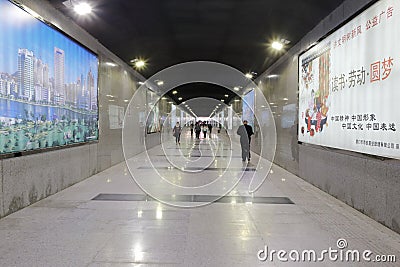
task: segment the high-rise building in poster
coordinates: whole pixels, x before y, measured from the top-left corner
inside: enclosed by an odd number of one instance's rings
[[[34,61],[33,52],[26,49],[18,49],[18,81],[19,93],[19,97],[29,100],[32,100],[34,93]]]
[[[54,48],[54,66],[55,92],[54,92],[56,104],[62,105],[65,103],[64,94],[65,74],[64,70],[65,70],[64,66],[65,62],[65,53],[62,49],[55,47]]]
[[[44,65],[41,59],[39,59],[35,57],[34,60],[34,81],[35,85],[38,85],[43,86],[44,77],[43,76],[43,69]]]
[[[50,84],[49,86],[49,69],[48,64],[44,64],[43,67],[43,87],[48,88],[49,88]]]
[[[97,90],[95,90],[95,84],[94,77],[91,70],[90,70],[87,76],[87,83],[86,90],[88,91],[89,95],[89,106],[90,110],[96,110],[97,108]]]

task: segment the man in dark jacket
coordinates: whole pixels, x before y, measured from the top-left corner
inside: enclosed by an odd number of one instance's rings
[[[196,122],[195,128],[196,138],[196,139],[200,139],[201,128],[200,123],[201,122]]]
[[[252,136],[254,133],[252,127],[249,125],[248,124],[247,120],[243,120],[243,125],[239,126],[238,131],[237,129],[237,134],[240,135],[240,140],[242,151],[242,161],[246,161],[246,157],[250,161],[251,156],[250,151],[251,134]]]

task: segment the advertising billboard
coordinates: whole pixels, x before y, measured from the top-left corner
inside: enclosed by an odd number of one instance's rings
[[[392,0],[383,0],[375,3],[314,46],[299,56],[299,141],[308,143],[392,158],[400,158],[400,136],[397,131],[400,124],[400,113],[396,112],[400,93],[397,86],[400,82],[400,33],[399,29],[400,21],[400,1]]]
[[[249,125],[251,125],[253,128],[254,126],[254,119],[255,121],[254,111],[255,105],[254,107],[255,97],[255,92],[254,90],[250,90],[243,98],[242,105],[242,121],[247,120]]]
[[[149,90],[147,90],[147,101],[148,105],[146,127],[147,125],[147,134],[159,132],[160,130],[160,123],[159,100],[159,96],[155,93]]]
[[[47,148],[94,140],[98,140],[98,91],[97,87],[98,73],[98,60],[97,56],[63,34],[37,19],[9,1],[0,0],[0,154]]]

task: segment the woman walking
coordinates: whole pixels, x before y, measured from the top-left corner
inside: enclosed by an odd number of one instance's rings
[[[177,122],[173,129],[173,136],[175,137],[176,143],[176,144],[180,144],[180,137],[182,129],[179,123],[180,122]]]

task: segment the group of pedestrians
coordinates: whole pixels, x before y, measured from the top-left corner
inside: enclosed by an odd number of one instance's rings
[[[209,138],[211,138],[212,130],[213,127],[211,123],[204,122],[198,121],[198,122],[190,124],[190,130],[192,139],[195,132],[196,139],[200,139],[200,135],[202,131],[203,134],[203,138],[207,138],[207,134],[209,134]],[[176,144],[180,144],[180,138],[182,131],[182,127],[181,127],[179,122],[177,122],[173,129],[173,135],[175,139]]]
[[[207,138],[207,133],[209,134],[209,138],[211,138],[212,129],[213,127],[211,123],[208,123],[199,121],[195,124],[191,123],[190,128],[191,133],[191,137],[193,137],[194,132],[195,134],[196,139],[200,139],[200,135],[202,131],[203,134],[203,138]]]
[[[237,133],[240,137],[240,141],[242,153],[242,161],[245,162],[246,160],[250,161],[251,157],[250,149],[251,137],[254,134],[252,126],[248,125],[248,121],[244,120],[242,125],[238,127]],[[191,123],[190,126],[191,137],[193,138],[193,134],[195,133],[196,139],[200,139],[201,132],[203,132],[203,137],[207,139],[207,134],[209,131],[209,136],[211,139],[212,128],[214,127],[209,123],[200,121],[195,124]],[[180,144],[180,139],[182,128],[178,121],[173,129],[173,135],[175,138],[176,144]]]

